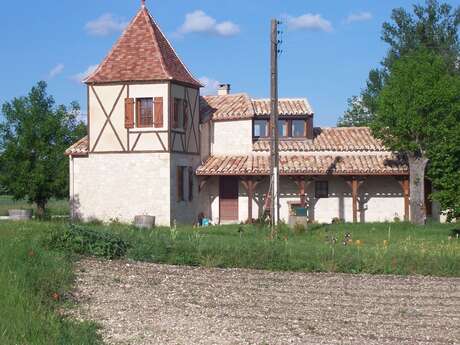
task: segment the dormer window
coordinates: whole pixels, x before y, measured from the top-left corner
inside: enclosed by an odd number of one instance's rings
[[[268,127],[269,121],[267,120],[254,120],[253,129],[253,137],[256,138],[264,138],[268,137]]]
[[[301,138],[306,137],[307,133],[306,132],[306,121],[304,120],[292,120],[292,137],[298,138],[300,137]]]
[[[137,128],[153,127],[153,98],[139,98],[137,99],[136,99],[137,121]]]
[[[307,119],[294,119],[282,118],[278,120],[278,131],[280,139],[295,138],[307,138]],[[269,119],[257,119],[253,121],[253,139],[265,138],[269,137]]]

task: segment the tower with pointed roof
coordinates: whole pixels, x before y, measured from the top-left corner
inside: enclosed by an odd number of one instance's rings
[[[197,189],[193,172],[200,162],[199,123],[199,90],[201,86],[179,57],[143,2],[139,10],[111,50],[94,72],[84,80],[88,91],[88,120],[87,155],[85,163],[72,168],[79,169],[78,178],[86,177],[86,187],[80,188],[80,183],[74,184],[73,198],[79,205],[79,211],[86,216],[93,214],[101,218],[100,213],[111,213],[111,218],[132,219],[137,215],[147,214],[156,216],[158,224],[169,225],[175,220],[179,222],[190,222],[194,220]]]

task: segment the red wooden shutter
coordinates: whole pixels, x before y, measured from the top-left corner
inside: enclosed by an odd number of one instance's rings
[[[163,98],[161,97],[155,97],[154,100],[154,126],[155,128],[159,128],[163,127]]]
[[[130,128],[134,128],[134,102],[135,104],[134,98],[126,98],[125,101],[125,128],[129,129]]]
[[[183,100],[183,128],[186,129],[187,129],[188,119],[188,105],[186,100]]]

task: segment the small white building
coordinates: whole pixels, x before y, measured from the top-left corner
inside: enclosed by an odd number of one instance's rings
[[[243,222],[262,216],[266,208],[269,179],[269,140],[268,125],[270,101],[262,99],[253,99],[246,94],[231,94],[229,85],[222,85],[217,96],[200,97],[200,84],[181,61],[145,6],[142,7],[96,72],[86,79],[88,103],[88,135],[65,151],[70,158],[70,193],[72,217],[87,220],[132,222],[136,215],[154,215],[158,225],[196,222],[199,214],[211,218],[214,223]],[[409,185],[407,164],[372,137],[369,128],[315,128],[313,109],[306,99],[279,99],[281,220],[287,221],[297,207],[306,208],[310,221],[331,222],[334,218],[349,221],[392,221],[396,218],[403,220],[409,218]],[[427,214],[431,214],[431,205],[427,203]]]

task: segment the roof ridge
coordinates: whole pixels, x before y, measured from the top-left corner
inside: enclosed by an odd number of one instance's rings
[[[204,98],[209,97],[223,97],[240,96],[245,96],[249,97],[250,96],[246,93],[242,92],[238,93],[233,93],[225,95],[202,95],[200,96]]]
[[[279,101],[284,100],[302,101],[306,101],[308,104],[308,99],[305,97],[293,97],[295,98],[287,97],[282,97],[278,98]],[[251,98],[252,101],[271,101],[271,99],[269,98]]]
[[[151,24],[154,24],[158,30],[158,32],[167,43],[172,51],[176,56],[179,62],[186,71],[194,81],[198,83],[200,86],[204,86],[202,84],[193,74],[183,62],[179,55],[176,51],[173,46],[170,42],[169,40],[160,29],[158,24],[153,17],[150,12],[146,7],[145,9],[151,21],[150,25]],[[166,71],[172,80],[174,78],[173,77],[167,67],[166,66]],[[163,54],[165,53],[160,49],[159,49],[163,60],[165,59]],[[155,41],[158,47],[158,42],[156,39]],[[152,26],[152,30],[154,32],[153,27]],[[162,61],[163,65],[164,61]],[[153,32],[154,35],[156,34]]]
[[[157,48],[159,52],[161,57],[160,61],[163,72],[170,78],[168,79],[172,79],[171,73],[169,71],[166,67],[164,61],[165,60],[163,51],[160,48],[158,41],[156,37],[155,31],[153,27],[152,22],[158,27],[156,23],[148,10],[144,5],[140,11],[144,14],[144,19],[148,20],[147,24],[150,32],[151,33],[153,42]],[[148,15],[146,19],[145,15]]]
[[[90,75],[83,81],[88,84],[93,83],[120,82],[145,81],[153,81],[158,80],[165,81],[174,80],[198,88],[203,85],[195,78],[187,67],[182,61],[165,35],[149,11],[147,7],[142,6],[120,36],[108,54],[91,75]]]
[[[371,128],[367,126],[357,127],[354,126],[340,127],[335,126],[337,127],[325,126],[326,127],[319,126],[321,127],[316,127],[314,128],[323,129],[329,129],[338,130],[361,129],[369,129]]]

